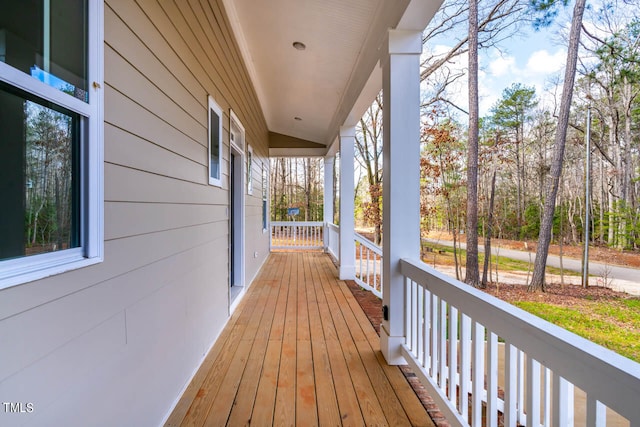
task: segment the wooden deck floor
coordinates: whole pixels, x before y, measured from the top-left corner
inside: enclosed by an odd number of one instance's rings
[[[341,426],[433,426],[430,418],[398,367],[387,366],[379,348],[379,338],[344,282],[338,280],[336,270],[329,257],[320,253],[272,253],[168,420],[166,426],[242,426],[246,425],[267,426]]]

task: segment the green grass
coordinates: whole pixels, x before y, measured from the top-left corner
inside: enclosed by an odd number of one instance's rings
[[[501,256],[492,255],[491,259],[494,266],[498,265],[499,271],[517,271],[526,272],[528,270],[533,271],[533,260],[530,264],[526,261],[517,260]],[[443,252],[449,258],[450,256],[450,263],[453,264],[453,248],[449,246],[429,243],[430,244],[424,245],[431,248],[437,253],[438,251]],[[547,274],[561,275],[561,269],[555,267],[547,266],[546,269]],[[458,248],[458,253],[459,261],[463,266],[466,255],[466,250]],[[565,269],[564,274],[568,276],[580,276],[579,272],[570,271]],[[484,260],[484,253],[479,253],[479,263],[481,270]],[[433,260],[427,255],[425,262],[429,263]],[[534,255],[532,252],[532,260]],[[443,254],[438,255],[443,257]]]
[[[585,301],[580,310],[551,304],[526,301],[513,303],[522,309],[618,353],[640,363],[640,299],[616,299],[601,301]]]
[[[554,305],[541,302],[522,301],[513,303],[522,309],[618,353],[640,363],[640,299],[619,299],[596,300],[590,295],[586,295],[578,308]],[[453,248],[448,246],[435,244],[427,244],[436,252],[428,252],[425,258],[425,262],[432,263],[435,254],[437,263],[453,264]],[[500,271],[525,271],[534,267],[527,262],[503,257],[492,256],[492,262],[497,264]],[[466,251],[458,249],[459,261],[463,266]],[[547,267],[546,272],[550,274],[560,274],[560,269],[552,267]],[[580,273],[564,270],[565,275],[579,276]],[[479,265],[483,266],[484,254],[479,253]]]

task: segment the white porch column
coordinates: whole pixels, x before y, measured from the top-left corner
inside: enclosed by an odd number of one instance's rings
[[[399,259],[406,257],[417,258],[420,252],[420,207],[419,203],[420,163],[420,55],[422,51],[422,33],[418,31],[389,30],[388,49],[388,56],[381,59],[383,79],[383,279],[383,302],[387,315],[381,326],[381,349],[389,365],[405,363],[399,349],[404,342],[404,319],[405,311],[404,280],[399,271]]]
[[[342,280],[351,280],[355,279],[355,253],[354,230],[354,158],[355,136],[355,126],[343,126],[340,130],[340,202],[339,206],[340,218],[340,240],[339,244],[340,256],[339,278]]]
[[[324,230],[323,238],[324,242],[324,249],[326,253],[328,250],[329,240],[330,236],[327,224],[334,222],[333,211],[334,207],[333,202],[333,190],[334,160],[333,156],[324,157],[324,180],[323,203],[324,208],[323,212]]]

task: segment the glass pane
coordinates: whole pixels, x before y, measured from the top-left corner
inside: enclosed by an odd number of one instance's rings
[[[79,246],[79,207],[78,164],[80,116],[7,87],[1,86],[0,91],[0,128],[4,130],[0,135],[0,196],[4,209],[0,210],[0,260],[56,251]]]
[[[9,0],[0,2],[0,60],[24,72],[45,83],[88,103],[87,60],[87,0]]]
[[[210,112],[211,116],[210,131],[210,177],[214,179],[220,179],[220,118],[212,108]]]

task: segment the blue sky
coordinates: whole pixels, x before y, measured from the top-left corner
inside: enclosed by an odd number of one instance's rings
[[[538,98],[549,106],[552,102],[551,92],[555,86],[551,83],[555,76],[561,76],[566,59],[566,47],[554,41],[557,37],[557,31],[553,29],[543,29],[537,32],[532,28],[525,28],[522,35],[511,37],[502,43],[499,50],[495,49],[484,50],[479,53],[480,59],[479,84],[480,108],[480,115],[484,116],[489,114],[491,108],[502,95],[502,91],[514,83],[520,83],[535,87]],[[461,108],[468,110],[468,94],[466,77],[449,90],[450,95]],[[466,53],[452,67],[466,68],[468,63]],[[449,46],[444,43],[435,43],[432,47],[435,51],[448,50]]]

